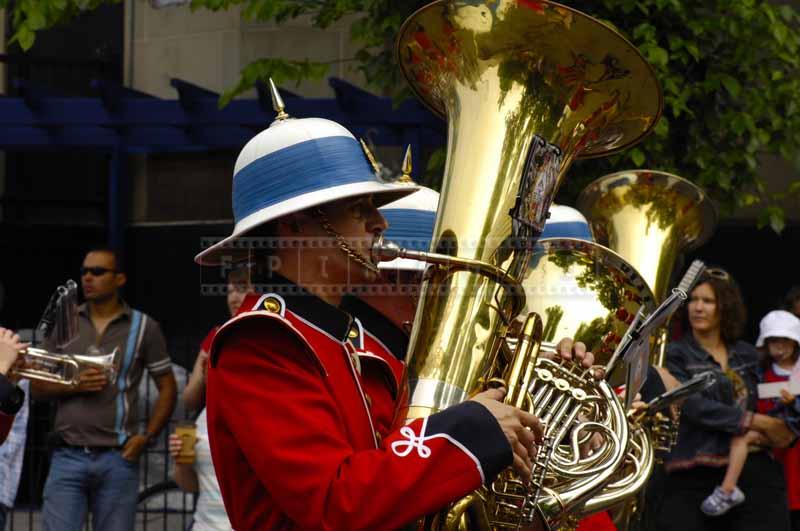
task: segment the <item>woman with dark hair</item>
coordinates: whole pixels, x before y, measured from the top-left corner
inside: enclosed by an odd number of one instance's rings
[[[767,529],[776,531],[789,529],[789,516],[782,468],[767,451],[757,450],[749,456],[742,472],[739,482],[749,499],[722,516],[705,516],[700,509],[701,503],[724,479],[732,437],[751,430],[759,433],[767,445],[774,447],[787,447],[795,437],[783,420],[756,412],[759,353],[752,345],[739,340],[746,322],[746,313],[739,289],[728,273],[720,269],[708,269],[691,293],[687,308],[689,331],[679,340],[670,344],[667,351],[667,366],[670,372],[683,382],[699,373],[711,370],[716,373],[716,383],[705,391],[688,399],[683,406],[678,441],[666,463],[667,474],[664,493],[658,512],[658,529],[680,529],[684,531],[720,529],[731,530]]]

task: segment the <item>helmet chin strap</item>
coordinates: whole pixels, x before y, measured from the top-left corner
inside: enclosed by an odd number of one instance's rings
[[[350,259],[364,267],[369,271],[378,275],[380,271],[376,265],[370,261],[366,259],[351,246],[338,232],[334,230],[324,212],[317,207],[313,212],[318,221],[325,232],[336,241],[337,245],[341,251],[345,253]]]

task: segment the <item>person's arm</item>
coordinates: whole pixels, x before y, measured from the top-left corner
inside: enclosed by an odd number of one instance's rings
[[[152,377],[158,390],[158,397],[149,418],[145,434],[135,434],[128,438],[122,450],[122,457],[132,461],[136,460],[150,441],[157,436],[167,423],[174,410],[177,399],[177,385],[173,374],[170,368],[169,372]]]
[[[8,376],[11,369],[16,362],[21,349],[26,347],[27,345],[21,342],[19,336],[9,329],[0,327],[0,374]]]
[[[513,455],[508,439],[495,416],[482,403],[466,402],[424,419],[418,419],[386,436],[377,450],[354,450],[341,420],[341,410],[328,389],[332,385],[312,354],[284,329],[263,319],[240,323],[237,334],[227,336],[217,348],[216,366],[209,370],[208,407],[213,418],[210,435],[222,493],[236,492],[242,478],[230,476],[214,443],[215,427],[224,424],[258,479],[270,493],[276,505],[301,529],[395,529],[434,511],[476,489],[512,463]],[[507,413],[518,411],[495,401],[495,405]],[[226,506],[239,503],[245,502],[226,496]]]
[[[185,406],[187,410],[198,410],[202,408],[204,403],[205,395],[206,372],[207,368],[208,354],[202,347],[197,356],[191,375],[182,395]]]
[[[92,393],[100,391],[107,385],[108,379],[104,370],[92,367],[85,369],[80,373],[78,385],[68,385],[42,381],[40,380],[31,380],[31,396],[34,400],[41,401],[47,401],[84,393]]]
[[[750,427],[753,415],[752,411],[744,411],[737,405],[727,404],[708,397],[705,391],[691,395],[684,403],[681,410],[681,421],[691,423],[703,428],[733,434],[742,434]],[[686,368],[689,362],[681,348],[668,349],[667,362],[667,367],[670,373],[680,382],[688,381],[693,375]]]
[[[166,348],[166,342],[159,325],[156,321],[148,318],[145,323],[146,328],[143,332],[141,351],[145,365],[158,390],[158,396],[150,415],[145,434],[136,434],[128,438],[122,450],[122,456],[130,461],[136,460],[148,443],[159,434],[168,421],[174,410],[177,399],[177,387],[171,365],[171,361]]]
[[[9,380],[4,374],[0,374],[0,445],[4,442],[12,426],[15,416],[24,403],[25,395],[21,388]]]
[[[174,479],[179,488],[186,492],[197,493],[199,489],[198,477],[193,464],[187,464],[174,462]],[[169,437],[169,453],[172,458],[176,459],[182,447],[183,443],[182,439],[173,433]]]
[[[20,349],[25,347],[13,331],[0,327],[0,445],[5,441],[14,421],[14,417],[24,403],[24,392],[7,377],[15,363]]]

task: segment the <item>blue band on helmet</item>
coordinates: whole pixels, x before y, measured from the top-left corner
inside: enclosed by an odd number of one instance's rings
[[[385,217],[389,225],[384,234],[385,239],[395,243],[400,246],[411,250],[422,251],[428,251],[433,234],[436,212],[412,209],[380,209],[381,214]]]
[[[592,242],[594,241],[588,225],[585,223],[576,221],[574,222],[561,222],[547,223],[541,236],[540,239],[549,238],[574,238]]]
[[[235,223],[258,211],[304,194],[342,185],[364,182],[378,182],[360,145],[354,138],[343,136],[334,136],[305,141],[265,155],[248,164],[235,175],[233,181],[233,210]]]

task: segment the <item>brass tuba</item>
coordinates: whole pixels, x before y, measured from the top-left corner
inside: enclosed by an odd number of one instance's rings
[[[428,527],[453,529],[517,527],[532,522],[534,507],[547,507],[542,517],[552,524],[599,489],[622,460],[628,433],[623,411],[606,382],[596,382],[576,366],[538,358],[538,318],[528,315],[514,352],[505,340],[509,327],[525,306],[520,282],[528,267],[534,242],[543,228],[554,194],[574,158],[609,155],[635,144],[652,129],[661,113],[662,95],[653,71],[632,44],[610,27],[576,10],[549,1],[503,0],[439,0],[415,12],[401,28],[397,46],[398,62],[413,91],[431,110],[448,120],[447,163],[429,258],[440,264],[429,269],[423,284],[407,356],[411,388],[407,418],[423,417],[462,401],[483,388],[491,377],[519,378],[508,382],[510,399],[547,418],[547,445],[536,460],[533,492],[509,474],[429,520]],[[575,454],[575,423],[581,423],[585,433],[602,432],[609,444],[586,462]],[[533,381],[534,392],[528,393],[527,381]]]
[[[659,304],[663,301],[671,284],[673,275],[682,255],[706,242],[713,233],[717,222],[717,212],[711,200],[701,188],[683,178],[664,172],[648,170],[633,170],[611,174],[597,179],[583,190],[578,199],[577,206],[587,218],[596,241],[615,251],[636,269],[646,281]],[[656,365],[662,366],[666,342],[663,333],[650,360]]]
[[[580,193],[577,206],[588,219],[595,239],[618,253],[641,274],[654,295],[656,304],[663,301],[673,280],[673,275],[681,260],[681,255],[703,244],[713,233],[717,218],[716,208],[703,190],[685,179],[668,173],[648,170],[633,170],[611,174],[596,180]],[[632,440],[625,462],[616,475],[616,480],[606,487],[603,492],[588,502],[584,508],[587,514],[622,504],[620,527],[627,528],[640,503],[637,497],[648,478],[656,459],[655,451],[668,451],[676,435],[677,425],[668,416],[658,413],[654,415],[631,415]],[[666,326],[657,336],[651,355],[651,363],[663,367],[667,341]]]

